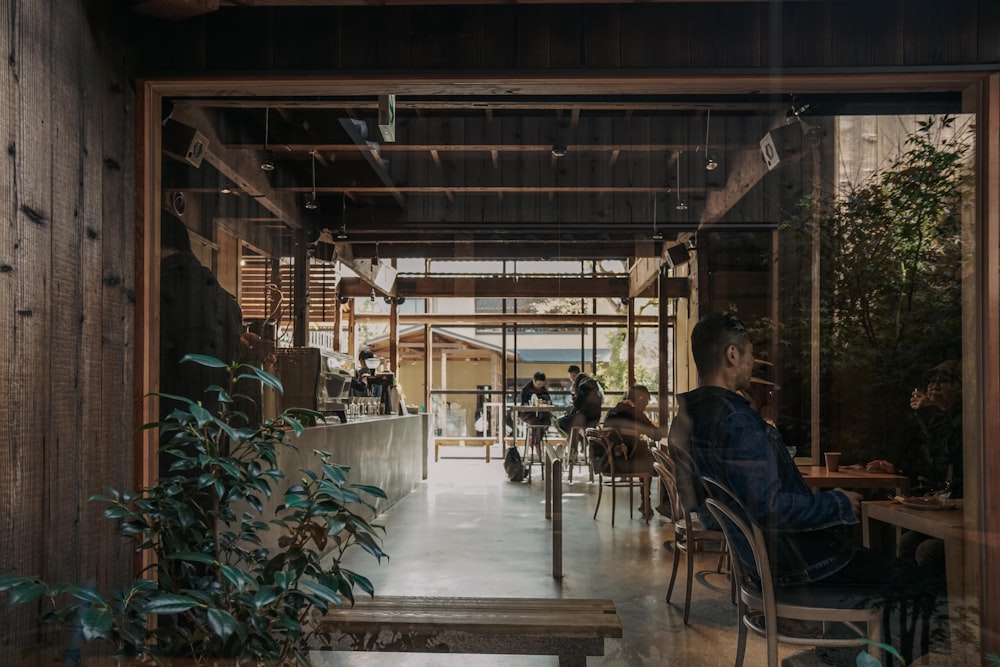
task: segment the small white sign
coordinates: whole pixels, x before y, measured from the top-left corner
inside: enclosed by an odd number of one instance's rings
[[[779,164],[780,160],[777,149],[769,131],[759,142],[762,155],[766,165],[769,171]]]

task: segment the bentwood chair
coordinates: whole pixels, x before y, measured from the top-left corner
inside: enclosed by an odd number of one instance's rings
[[[694,565],[694,553],[706,550],[707,545],[719,545],[722,549],[716,571],[721,573],[725,552],[726,539],[722,531],[710,530],[705,528],[699,519],[682,506],[678,494],[673,462],[666,453],[657,448],[651,448],[654,459],[653,468],[666,488],[672,514],[674,533],[672,570],[666,595],[666,603],[670,603],[678,571],[681,553],[686,553],[686,586],[683,617],[683,622],[688,625],[691,601]]]
[[[627,487],[629,491],[629,502],[630,518],[634,517],[634,488],[639,487],[643,499],[648,498],[650,482],[653,474],[646,472],[618,472],[615,468],[614,448],[618,442],[613,429],[601,428],[587,428],[586,435],[591,462],[605,461],[607,466],[595,470],[598,476],[598,496],[593,517],[596,521],[605,485],[611,488],[612,513],[611,524],[614,528],[617,490],[621,487]],[[649,520],[648,513],[644,518],[647,524]]]
[[[747,629],[766,638],[768,667],[778,667],[778,643],[812,646],[859,646],[869,639],[868,651],[877,658],[879,648],[874,642],[881,641],[881,624],[885,600],[881,593],[873,589],[858,590],[820,584],[793,586],[775,586],[763,531],[749,516],[744,507],[731,491],[716,480],[704,476],[702,480],[709,495],[706,505],[723,528],[730,548],[732,569],[738,583],[738,617],[739,631],[735,666],[741,667],[744,659]],[[827,623],[839,623],[853,630],[858,636],[847,638],[810,637],[788,634],[779,625],[779,619],[822,622],[825,630]],[[734,545],[738,539],[749,545],[753,563],[743,563]]]

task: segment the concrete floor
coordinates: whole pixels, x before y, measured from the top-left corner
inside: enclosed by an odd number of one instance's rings
[[[387,528],[383,545],[391,560],[379,563],[358,549],[348,555],[345,565],[371,578],[377,595],[407,595],[611,598],[615,603],[625,632],[622,640],[605,640],[606,656],[589,658],[588,666],[673,665],[703,667],[731,667],[735,656],[736,622],[727,575],[716,573],[717,555],[703,554],[697,560],[689,626],[682,624],[685,564],[682,560],[671,605],[664,600],[672,559],[670,522],[658,516],[647,525],[637,514],[629,520],[627,492],[620,490],[615,527],[610,526],[611,501],[606,490],[596,521],[593,517],[597,488],[584,473],[574,474],[574,484],[564,483],[564,576],[560,581],[551,577],[551,523],[544,518],[543,485],[537,467],[531,483],[510,484],[504,475],[500,451],[489,465],[481,459],[444,459],[429,464],[429,480],[378,519]],[[315,665],[382,666],[537,666],[558,664],[554,657],[340,653],[315,656]],[[781,657],[798,654],[785,662],[786,666],[855,664],[853,657],[824,663],[809,651],[782,645]],[[764,640],[750,634],[745,666],[766,665]]]

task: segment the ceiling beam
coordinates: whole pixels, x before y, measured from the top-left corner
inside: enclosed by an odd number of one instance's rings
[[[532,313],[500,313],[494,314],[470,313],[468,314],[402,314],[398,316],[399,326],[413,326],[427,324],[434,326],[496,326],[507,325],[530,326],[597,326],[620,327],[626,326],[626,315],[580,314],[570,314],[560,315],[549,313],[542,314]],[[354,319],[357,324],[385,324],[389,314],[356,314]],[[636,315],[634,321],[641,326],[657,326],[657,315]]]
[[[204,159],[233,183],[242,191],[256,199],[258,203],[290,227],[300,229],[304,227],[293,193],[275,190],[269,183],[265,174],[259,167],[259,155],[257,151],[239,150],[231,150],[224,145],[215,130],[215,124],[205,110],[191,105],[176,105],[172,111],[171,122],[177,122],[195,129],[202,133],[207,139]]]
[[[611,277],[541,277],[528,275],[512,276],[424,277],[401,275],[396,278],[396,295],[402,297],[425,298],[459,297],[472,298],[580,298],[584,299],[599,298],[621,299],[629,297],[629,278],[625,276]],[[370,297],[371,288],[367,282],[358,278],[348,277],[341,280],[339,288],[340,295],[346,297]],[[684,278],[668,278],[666,298],[680,298],[688,295],[688,280]],[[655,298],[657,294],[654,284],[632,297]]]

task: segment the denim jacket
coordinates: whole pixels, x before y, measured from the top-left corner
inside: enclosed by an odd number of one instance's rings
[[[697,475],[713,477],[729,488],[743,504],[751,519],[761,527],[767,541],[775,582],[782,585],[808,583],[828,577],[843,568],[853,556],[854,548],[842,527],[859,523],[845,495],[832,491],[814,493],[805,482],[779,436],[752,408],[747,400],[738,394],[720,387],[706,386],[678,396],[681,413],[678,420],[687,424],[677,431],[690,430],[687,443]],[[737,553],[748,572],[755,573],[749,545],[740,539],[736,546]],[[671,445],[676,447],[678,438],[672,428]],[[704,507],[701,516],[709,514]]]

